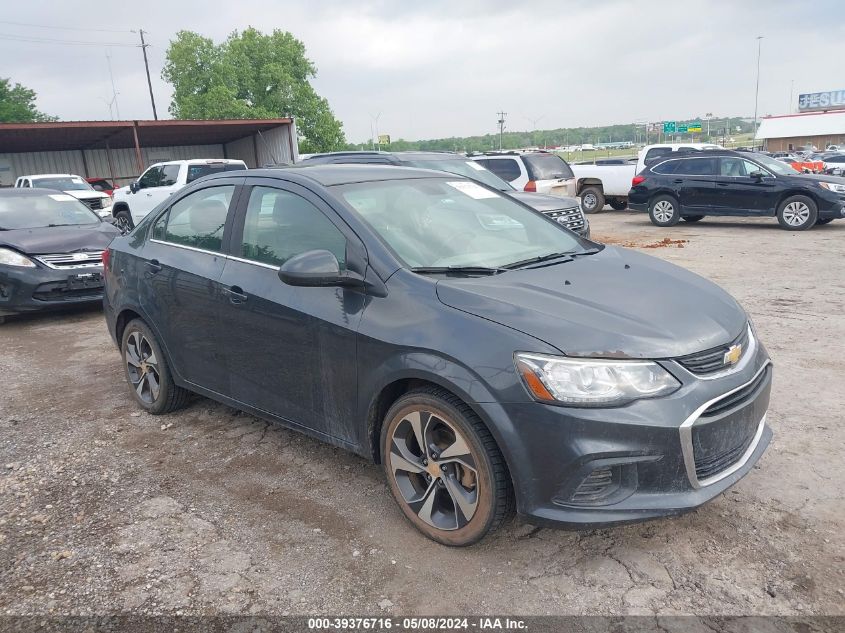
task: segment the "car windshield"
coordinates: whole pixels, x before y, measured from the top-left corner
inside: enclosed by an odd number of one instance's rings
[[[213,173],[217,173],[229,171],[243,170],[247,168],[243,164],[235,163],[209,163],[207,164],[201,164],[189,165],[186,182],[190,183],[202,177]]]
[[[336,185],[333,190],[372,227],[405,265],[411,268],[479,267],[496,269],[527,260],[554,254],[585,252],[584,242],[558,224],[515,202],[507,196],[465,179],[432,178],[392,180]]]
[[[533,180],[545,180],[563,178],[573,178],[573,172],[567,163],[560,157],[554,154],[540,153],[538,154],[527,154],[523,155],[523,160],[528,166]]]
[[[62,191],[79,190],[92,190],[92,188],[86,181],[79,177],[73,176],[59,177],[36,178],[32,179],[32,186],[38,188],[54,189]]]
[[[759,163],[767,169],[777,175],[787,175],[794,176],[797,172],[788,164],[761,154],[753,154],[752,156],[755,161]]]
[[[0,230],[28,229],[55,226],[71,226],[93,224],[101,222],[98,216],[75,198],[67,194],[48,194],[42,195],[0,195]]]
[[[423,160],[406,160],[404,164],[415,167],[442,171],[455,174],[475,180],[501,191],[513,191],[514,187],[491,172],[474,160],[465,160],[445,159]]]

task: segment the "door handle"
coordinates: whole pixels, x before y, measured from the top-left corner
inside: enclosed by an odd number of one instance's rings
[[[147,270],[146,274],[149,278],[162,270],[162,267],[158,260],[154,259],[146,262]]]
[[[673,182],[675,184],[683,184],[684,180],[682,179],[674,179]]]
[[[731,183],[724,182],[716,182],[717,186],[724,187],[730,186],[728,185]]]
[[[246,302],[248,298],[248,295],[244,293],[242,288],[236,285],[228,288],[223,287],[223,292],[229,296],[229,301],[233,304],[238,305]]]

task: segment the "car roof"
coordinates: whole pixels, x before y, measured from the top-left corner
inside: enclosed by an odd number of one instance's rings
[[[399,161],[408,160],[469,160],[469,158],[463,155],[448,151],[424,150],[410,150],[390,152],[387,151],[365,150],[359,151],[342,151],[313,154],[299,162],[305,163],[313,161],[315,164],[322,159],[327,159],[344,157],[357,158],[365,158],[369,157],[378,158],[392,157]]]
[[[252,169],[248,172],[249,177],[268,178],[292,181],[311,181],[324,186],[330,186],[353,183],[411,179],[438,178],[465,179],[460,176],[440,171],[391,165],[361,164],[318,164],[316,165],[296,165],[282,168]],[[236,172],[231,171],[207,176],[201,180],[223,178],[231,178]]]
[[[67,177],[71,177],[82,178],[76,174],[62,173],[56,173],[54,174],[36,174],[21,176],[18,178],[46,178]]]
[[[31,196],[33,197],[47,195],[60,195],[64,193],[56,189],[38,188],[17,188],[9,187],[0,189],[0,197],[4,196],[8,197],[17,196]]]

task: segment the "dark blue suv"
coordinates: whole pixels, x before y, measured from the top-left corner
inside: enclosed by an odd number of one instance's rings
[[[590,242],[497,190],[450,173],[393,166],[329,165],[218,174],[193,183],[148,215],[130,234],[114,239],[105,255],[105,314],[109,330],[119,348],[127,382],[138,405],[157,415],[185,406],[192,391],[290,427],[382,464],[388,485],[404,515],[425,535],[447,545],[469,545],[500,525],[514,508],[532,522],[586,526],[639,520],[687,511],[718,495],[750,471],[772,437],[766,419],[772,375],[771,362],[742,307],[718,286],[658,258]]]
[[[710,216],[776,217],[782,229],[804,230],[845,217],[845,178],[825,175],[799,174],[789,165],[762,154],[724,150],[704,150],[679,154],[651,165],[634,177],[629,195],[629,208],[638,211],[647,211],[653,224],[663,227],[674,226],[680,221],[694,222]]]

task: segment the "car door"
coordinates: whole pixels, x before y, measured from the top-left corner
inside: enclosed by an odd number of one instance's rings
[[[181,188],[178,184],[181,169],[187,167],[185,165],[175,164],[163,164],[160,169],[160,177],[158,183],[154,186],[144,190],[144,194],[146,198],[144,205],[147,210],[145,215],[160,204],[165,201],[177,191]]]
[[[229,256],[222,276],[221,325],[227,333],[224,349],[231,376],[232,397],[245,404],[332,438],[354,442],[357,398],[356,335],[366,297],[358,290],[333,287],[292,287],[282,282],[278,275],[280,265],[296,254],[317,249],[330,250],[342,265],[363,274],[367,266],[362,243],[323,200],[304,187],[274,179],[250,178],[242,196]]]
[[[717,170],[717,157],[691,157],[678,159],[677,164],[672,175],[668,177],[673,187],[677,191],[682,210],[691,210],[713,214],[718,214],[715,205],[717,201],[715,193],[715,181]]]
[[[234,206],[243,178],[214,180],[204,187],[179,198],[155,219],[142,250],[143,279],[138,283],[141,306],[151,319],[169,353],[170,359],[177,372],[190,383],[224,395],[229,392],[229,376],[220,347],[220,339],[225,334],[220,327],[220,309],[222,294],[220,279],[226,261],[225,250],[233,219],[229,212]]]
[[[716,203],[722,215],[771,215],[775,205],[775,192],[777,188],[777,181],[768,171],[755,163],[744,158],[731,156],[723,156],[719,159],[719,175],[716,180]]]

